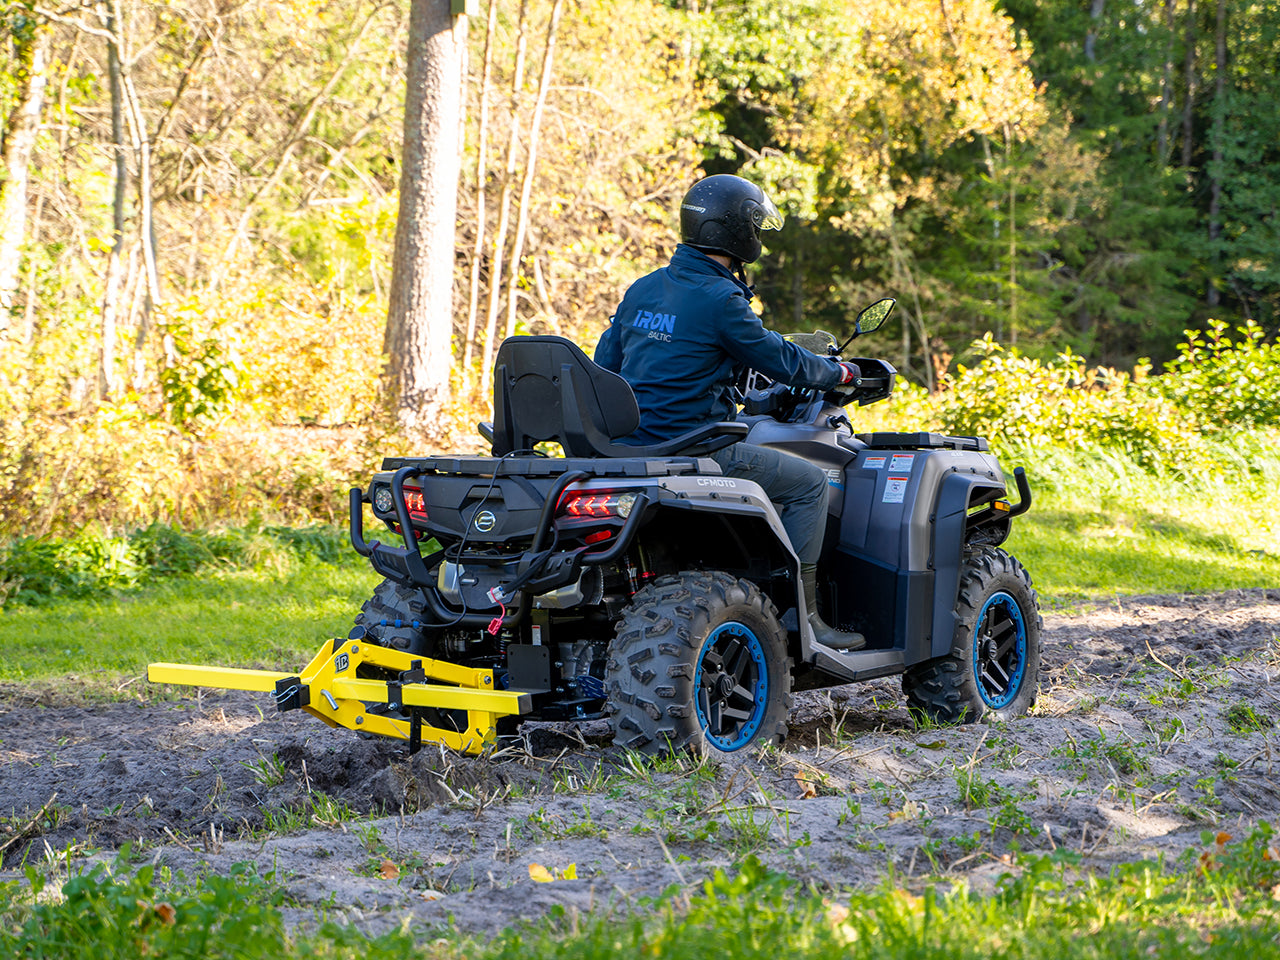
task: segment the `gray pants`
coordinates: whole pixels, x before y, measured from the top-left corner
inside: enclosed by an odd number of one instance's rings
[[[725,476],[750,480],[759,484],[777,509],[792,546],[802,563],[816,563],[821,551],[828,507],[828,487],[826,475],[822,469],[797,457],[770,448],[739,442],[709,455],[720,465]]]

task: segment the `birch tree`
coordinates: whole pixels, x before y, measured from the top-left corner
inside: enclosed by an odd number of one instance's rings
[[[6,329],[13,306],[13,297],[18,285],[21,250],[25,234],[28,170],[39,124],[43,102],[51,33],[29,9],[18,13],[19,22],[12,25],[14,40],[17,81],[15,93],[11,101],[0,147],[4,176],[0,184],[0,335]]]

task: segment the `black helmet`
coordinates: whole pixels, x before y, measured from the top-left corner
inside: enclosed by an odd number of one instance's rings
[[[696,182],[683,198],[680,217],[682,241],[702,251],[725,254],[743,263],[753,263],[761,253],[760,230],[765,229],[781,229],[784,219],[762,189],[749,181],[735,175],[713,175]]]

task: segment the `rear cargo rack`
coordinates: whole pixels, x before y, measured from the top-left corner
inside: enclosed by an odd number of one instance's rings
[[[563,459],[534,456],[515,457],[459,457],[385,458],[381,466],[384,471],[398,470],[407,466],[419,471],[421,475],[438,474],[485,477],[500,476],[546,477],[577,471],[599,478],[638,478],[700,474],[721,475],[721,467],[713,459],[688,457],[650,459],[640,458],[581,458]]]
[[[977,437],[951,436],[925,432],[908,433],[886,432],[857,434],[857,439],[873,449],[949,449],[980,452],[987,452],[990,448],[985,438]]]

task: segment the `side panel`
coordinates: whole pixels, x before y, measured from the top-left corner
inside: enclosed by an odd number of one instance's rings
[[[907,665],[944,654],[949,649],[970,492],[975,487],[1004,489],[1004,477],[994,457],[973,451],[861,449],[846,467],[845,506],[839,521],[839,545],[828,557],[829,579],[837,585],[836,608],[840,624],[863,632],[871,649],[895,648],[903,651]]]
[[[824,470],[827,476],[829,496],[829,516],[839,516],[847,499],[847,467],[855,453],[837,442],[837,436],[848,436],[847,430],[838,432],[834,427],[802,424],[783,424],[767,418],[759,421],[753,426],[745,442],[776,449],[806,460]],[[832,408],[834,416],[840,412],[836,408]]]
[[[931,627],[931,605],[935,590],[934,571],[907,572],[859,555],[840,550],[830,563],[828,581],[835,589],[835,618],[840,628],[861,633],[867,638],[867,650],[915,651],[927,644]]]

